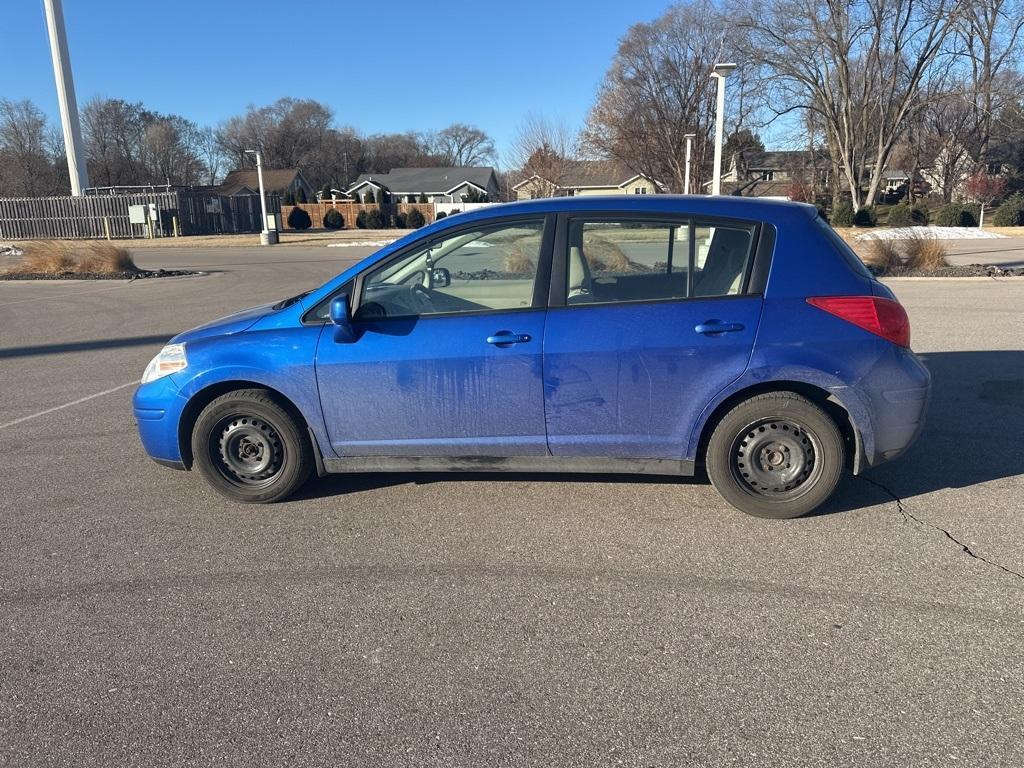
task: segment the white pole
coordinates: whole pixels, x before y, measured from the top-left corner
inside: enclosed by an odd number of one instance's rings
[[[686,134],[685,137],[686,143],[685,166],[684,194],[689,194],[690,189],[691,171],[691,164],[692,142],[695,134]]]
[[[725,85],[725,76],[717,73],[713,75],[717,80],[717,100],[714,157],[712,195],[721,195],[721,171],[724,136]]]
[[[268,233],[267,218],[267,211],[263,176],[262,169],[261,155],[259,151],[255,151],[260,197],[262,216],[262,229],[261,234],[264,238]]]
[[[61,0],[44,0],[44,6],[63,132],[72,196],[80,197],[89,184],[82,141],[72,73],[67,43]]]

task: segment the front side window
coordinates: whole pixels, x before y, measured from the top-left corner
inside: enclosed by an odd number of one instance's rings
[[[541,256],[544,221],[524,221],[460,232],[432,242],[365,275],[356,320],[528,308],[532,306],[537,269]]]
[[[685,219],[677,222],[633,221],[622,219],[594,221],[574,220],[569,226],[566,301],[568,305],[660,300],[737,295],[742,291],[753,244],[754,227],[746,225],[719,225]]]

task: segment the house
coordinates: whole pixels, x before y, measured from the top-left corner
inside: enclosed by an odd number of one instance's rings
[[[722,194],[785,199],[789,198],[795,185],[808,186],[812,188],[824,188],[828,183],[830,162],[826,152],[803,150],[777,151],[760,151],[744,150],[732,154],[729,166],[722,172]],[[703,185],[710,190],[712,182],[708,181]]]
[[[614,161],[569,160],[558,169],[557,178],[546,178],[538,173],[532,175],[512,187],[518,200],[549,197],[620,194],[653,194],[664,190],[664,185],[642,173],[638,173]]]
[[[361,174],[353,185],[346,190],[346,194],[364,201],[371,192],[375,200],[380,200],[382,192],[390,196],[393,202],[418,202],[425,196],[428,202],[447,203],[459,203],[474,195],[486,195],[489,200],[497,200],[500,192],[495,171],[492,167],[429,167],[421,168],[412,167],[393,169],[387,173]]]
[[[301,190],[307,201],[315,200],[315,191],[298,169],[263,169],[264,190],[269,194],[278,194],[284,197],[289,194],[298,197]],[[237,169],[231,171],[220,184],[209,189],[215,194],[227,196],[254,195],[259,194],[259,183],[257,169]]]

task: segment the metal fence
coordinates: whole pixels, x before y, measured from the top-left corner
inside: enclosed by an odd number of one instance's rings
[[[163,237],[175,235],[175,220],[178,234],[187,235],[257,232],[263,229],[259,197],[255,195],[228,197],[197,190],[180,189],[175,191],[76,197],[16,198],[0,199],[0,240],[39,239],[82,239]],[[158,217],[149,224],[132,224],[129,219],[129,205],[155,205]],[[277,214],[280,221],[280,197],[268,194],[267,203],[268,213]]]

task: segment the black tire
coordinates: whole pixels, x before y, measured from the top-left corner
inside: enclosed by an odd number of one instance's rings
[[[717,424],[709,441],[706,456],[707,471],[713,485],[723,498],[739,510],[757,517],[777,519],[795,518],[813,511],[832,496],[841,478],[845,464],[845,442],[835,422],[823,409],[800,395],[790,392],[773,392],[756,396],[735,406]]]
[[[200,414],[194,426],[191,441],[195,467],[218,493],[231,500],[252,503],[271,503],[286,499],[308,479],[314,464],[314,458],[305,428],[300,419],[276,401],[269,391],[258,389],[241,389],[224,394],[210,402]]]

